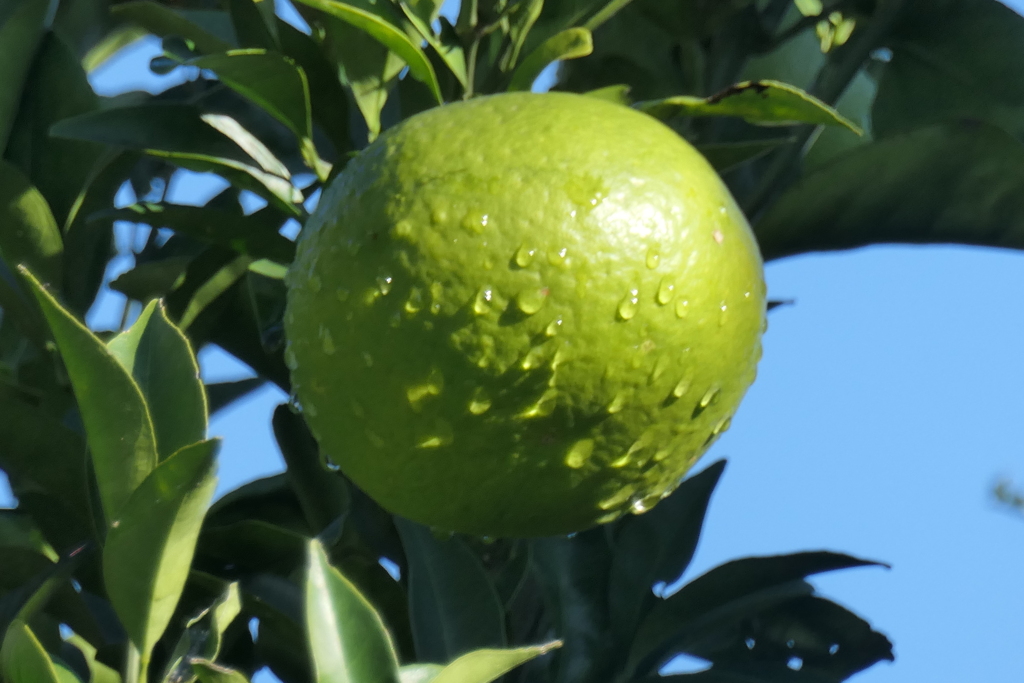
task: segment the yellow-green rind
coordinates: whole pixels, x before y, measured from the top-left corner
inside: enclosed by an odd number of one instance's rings
[[[327,456],[387,510],[442,529],[492,536],[540,536],[576,531],[652,505],[676,486],[689,467],[726,427],[756,372],[765,309],[762,261],[746,220],[711,167],[691,146],[662,124],[626,107],[576,94],[501,94],[423,112],[384,134],[331,182],[300,238],[297,258],[289,274],[286,357],[304,414]]]

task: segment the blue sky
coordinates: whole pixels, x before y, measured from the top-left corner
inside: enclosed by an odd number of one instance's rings
[[[772,313],[758,378],[730,429],[698,467],[727,456],[731,463],[714,498],[702,541],[687,577],[691,579],[715,565],[740,556],[817,549],[838,550],[889,563],[893,569],[858,569],[816,579],[820,591],[862,614],[896,643],[897,664],[881,664],[854,678],[859,683],[899,681],[1017,683],[1024,670],[1024,518],[996,506],[990,492],[999,477],[1015,478],[1024,486],[1024,420],[1021,415],[1024,380],[1024,253],[961,247],[874,247],[852,252],[797,257],[766,266],[770,297],[797,301]],[[220,469],[220,493],[284,467],[270,432],[270,413],[285,396],[268,388],[217,416],[210,433],[224,437]],[[171,83],[146,72],[147,52],[157,48],[152,42],[96,73],[93,84],[104,93],[138,88],[159,89]],[[249,371],[215,349],[200,355],[205,376],[216,379],[243,377]],[[178,179],[174,196],[192,203],[210,190],[211,179],[189,174]],[[91,323],[102,326],[121,310],[115,294],[90,314]],[[1024,0],[1006,4],[1022,9]]]

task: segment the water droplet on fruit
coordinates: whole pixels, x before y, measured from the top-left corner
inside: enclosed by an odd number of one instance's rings
[[[731,427],[731,423],[732,417],[728,416],[718,422],[713,429],[713,434],[717,436],[727,431]]]
[[[727,208],[724,204],[719,207],[719,213],[723,216],[727,214]]]
[[[474,415],[481,415],[489,410],[492,405],[492,400],[483,388],[477,387],[473,393],[468,408],[469,412]]]
[[[712,386],[704,393],[699,402],[699,406],[701,409],[705,409],[717,399],[720,393],[720,388],[716,386]]]
[[[685,299],[680,299],[675,306],[675,313],[678,318],[683,319],[687,317],[689,313],[689,301]]]
[[[442,224],[447,220],[448,216],[447,207],[443,205],[438,205],[433,208],[431,212],[431,219],[434,224]]]
[[[682,378],[675,386],[672,391],[672,395],[676,398],[680,398],[688,392],[691,385],[691,380],[688,378]]]
[[[424,400],[430,397],[438,396],[442,393],[444,385],[444,375],[439,369],[433,368],[425,381],[419,384],[413,385],[406,389],[406,396],[409,403],[414,410],[419,410]]]
[[[634,514],[638,515],[643,514],[650,510],[661,498],[660,494],[653,494],[640,498],[636,498],[631,501],[630,507],[630,511]]]
[[[431,303],[430,312],[435,315],[440,314],[442,305],[441,300],[444,294],[443,285],[438,282],[433,282],[430,286]]]
[[[483,228],[487,226],[489,221],[489,216],[479,211],[471,211],[464,216],[462,223],[463,228],[472,233],[479,234],[483,233]]]
[[[409,296],[404,305],[404,310],[410,314],[414,314],[418,312],[422,309],[423,301],[423,296],[422,292],[419,288],[414,286],[411,290]]]
[[[391,292],[393,279],[390,275],[382,275],[377,277],[377,283],[379,291],[382,296],[385,296]]]
[[[589,458],[593,452],[595,444],[593,439],[581,439],[572,445],[565,457],[565,464],[569,467],[575,469],[581,468]]]
[[[520,268],[524,268],[530,265],[533,261],[536,250],[523,243],[517,250],[514,255],[514,261]]]
[[[371,445],[378,449],[382,449],[386,444],[385,440],[378,435],[374,432],[366,428],[365,433],[367,438]]]
[[[319,292],[322,287],[322,283],[321,278],[317,275],[313,275],[308,279],[309,286],[311,290],[314,294]]]
[[[626,503],[635,492],[635,487],[631,486],[626,486],[614,494],[602,500],[598,503],[598,507],[603,510],[608,510],[620,507]]]
[[[567,254],[567,248],[562,248],[556,251],[553,251],[548,254],[548,262],[554,266],[564,266]]]
[[[445,420],[438,418],[431,427],[420,432],[417,437],[416,442],[416,447],[422,449],[432,449],[451,444],[454,440],[454,434],[450,425]]]
[[[620,391],[615,394],[612,400],[608,405],[606,409],[609,414],[615,414],[621,411],[626,402],[626,392]]]
[[[557,400],[557,390],[553,389],[547,389],[536,402],[521,413],[521,417],[528,418],[546,417],[552,414],[556,406]]]
[[[662,448],[656,451],[652,459],[655,462],[661,462],[670,456],[673,450],[670,448]]]
[[[374,361],[372,355],[366,351],[362,351],[362,357],[364,362],[367,368],[372,367]]]
[[[712,236],[716,243],[721,244],[724,242],[724,235],[721,230],[717,229],[713,231]]]
[[[342,288],[338,288],[336,291],[336,298],[341,302],[347,301],[350,295],[350,291],[346,289]]]
[[[525,314],[532,315],[538,312],[543,306],[549,293],[549,288],[529,289],[519,293],[516,299],[516,303],[519,310]]]
[[[289,342],[284,351],[284,358],[286,366],[288,369],[293,371],[297,369],[299,364],[291,344]]]
[[[381,293],[379,289],[375,288],[370,288],[365,291],[362,298],[363,303],[368,306],[372,305],[381,297]]]
[[[303,405],[303,412],[309,416],[315,418],[318,414],[317,410],[313,403],[308,403]]]
[[[661,378],[667,370],[670,362],[668,356],[663,354],[656,361],[649,378],[649,383],[653,384]]]
[[[549,337],[555,336],[558,332],[563,322],[562,318],[559,317],[551,321],[545,329],[545,335]]]
[[[674,295],[674,290],[675,286],[671,279],[666,277],[661,279],[656,295],[656,300],[659,305],[666,305],[671,301]]]
[[[332,336],[329,329],[323,324],[321,324],[319,330],[319,335],[323,352],[327,355],[333,355],[336,350]]]
[[[546,351],[542,345],[538,345],[531,348],[524,357],[520,364],[521,368],[524,370],[530,370],[543,364]]]
[[[618,316],[622,321],[627,321],[633,318],[636,314],[639,297],[639,290],[633,287],[620,302],[617,309]]]
[[[409,236],[412,232],[412,223],[408,220],[403,219],[398,221],[395,225],[394,230],[396,236],[405,237]]]
[[[352,412],[356,417],[361,419],[365,417],[365,412],[362,406],[358,401],[352,400],[350,406]]]
[[[609,463],[609,466],[613,468],[619,469],[626,466],[630,462],[631,458],[629,453],[628,453],[621,456],[615,460]]]
[[[660,260],[660,247],[656,246],[653,246],[648,249],[645,261],[647,268],[652,270],[658,267]]]
[[[493,289],[489,286],[482,286],[475,296],[472,308],[477,315],[482,315],[488,312],[493,298]]]
[[[728,305],[723,301],[720,305],[719,326],[725,326],[728,320]]]

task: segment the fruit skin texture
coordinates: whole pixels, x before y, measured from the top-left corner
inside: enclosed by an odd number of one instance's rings
[[[762,260],[748,224],[715,172],[699,153],[666,126],[629,108],[581,95],[514,93],[480,98],[423,112],[390,130],[354,159],[326,190],[299,238],[297,258],[289,274],[286,359],[306,419],[328,458],[386,509],[437,528],[487,536],[539,536],[574,532],[631,511],[640,513],[675,488],[686,471],[726,427],[755,374],[765,316]]]

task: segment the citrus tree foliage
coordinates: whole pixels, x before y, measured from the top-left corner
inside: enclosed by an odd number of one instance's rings
[[[885,242],[946,242],[1024,247],[1024,71],[1024,20],[995,0],[466,0],[450,19],[435,0],[302,0],[296,7],[307,25],[301,30],[275,16],[270,0],[7,0],[0,7],[0,460],[18,500],[17,509],[0,511],[0,676],[6,681],[243,682],[265,666],[285,682],[436,683],[649,681],[679,652],[706,660],[705,671],[672,676],[702,683],[841,681],[883,659],[892,659],[891,644],[860,617],[815,593],[808,576],[873,563],[829,551],[737,559],[679,587],[724,463],[710,464],[652,510],[568,537],[526,540],[447,537],[389,514],[323,463],[301,417],[282,405],[272,423],[288,471],[233,490],[212,505],[218,443],[206,439],[207,417],[267,382],[289,391],[282,339],[283,279],[295,247],[280,228],[306,220],[308,199],[381,131],[418,111],[481,94],[527,89],[546,66],[560,61],[555,88],[611,99],[664,120],[713,162],[751,219],[766,259]],[[149,65],[157,73],[186,69],[194,77],[157,95],[97,96],[86,75],[124,47],[149,34],[161,38],[164,52]],[[81,323],[104,282],[115,220],[152,228],[129,269],[109,285],[144,307],[133,325],[93,331]],[[231,185],[201,208],[173,204],[164,193],[175,170],[214,171]],[[252,380],[203,385],[194,352],[213,343],[255,370]],[[112,197],[127,182],[139,202],[115,210]],[[262,198],[262,208],[246,215],[238,201],[242,190]]]

